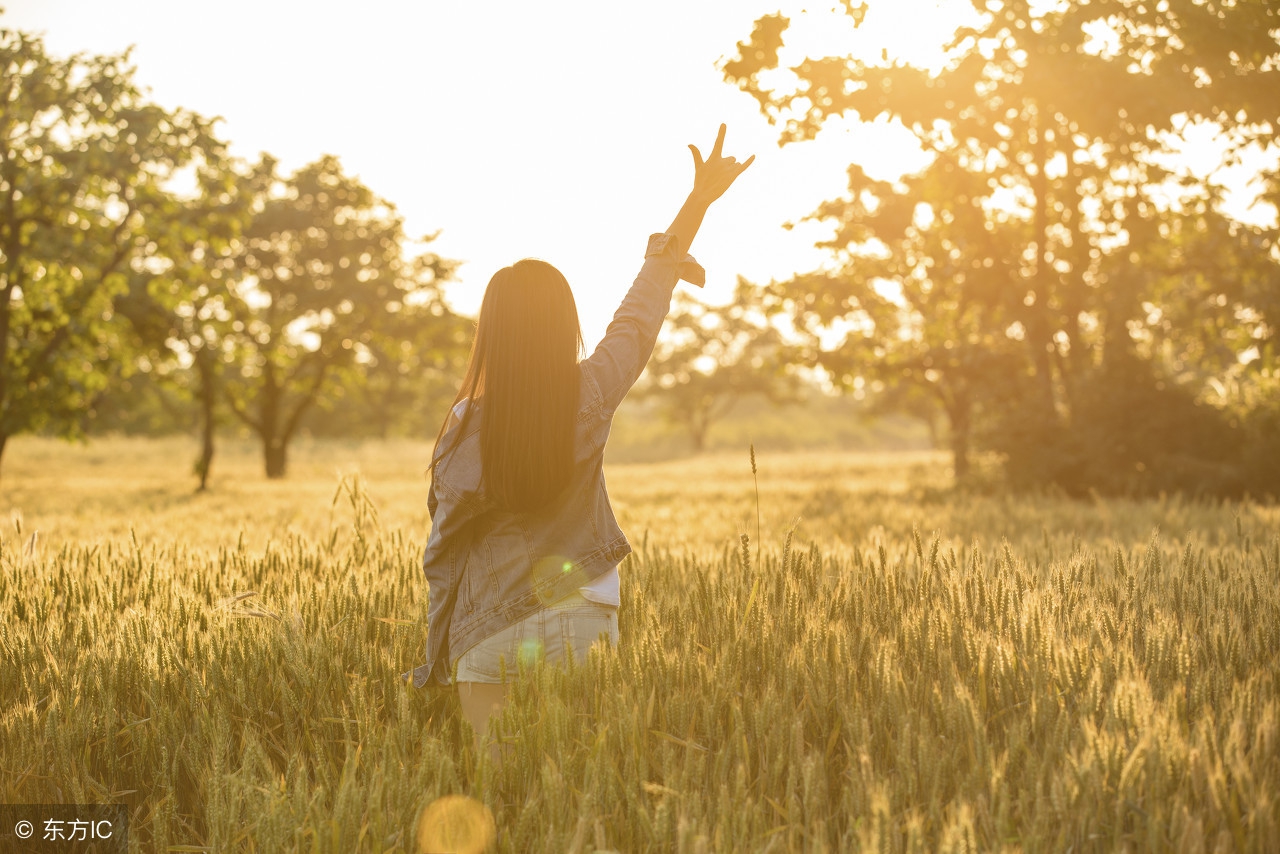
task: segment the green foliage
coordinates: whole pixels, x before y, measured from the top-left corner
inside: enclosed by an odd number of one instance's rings
[[[270,156],[252,166],[230,159],[204,119],[185,111],[165,111],[147,102],[135,87],[127,56],[50,58],[37,37],[0,29],[0,212],[0,453],[10,435],[34,431],[75,437],[91,425],[99,429],[185,429],[196,419],[204,440],[196,468],[203,489],[209,475],[221,399],[262,438],[267,471],[282,477],[287,446],[306,414],[331,389],[351,395],[327,401],[331,411],[357,397],[358,405],[345,420],[352,432],[382,433],[419,429],[416,414],[433,406],[466,350],[467,324],[445,307],[438,286],[452,275],[454,263],[424,250],[409,258],[401,219],[390,204],[344,173],[335,157],[326,157],[283,179]],[[145,410],[133,415],[124,410],[134,403]]]
[[[157,370],[136,370],[125,376],[112,377],[106,390],[98,394],[92,413],[85,426],[85,441],[108,435],[160,437],[177,434],[188,434],[198,427],[198,409],[193,398],[193,389],[185,382],[193,378],[190,371],[174,371],[163,376]]]
[[[1276,495],[1280,485],[1280,368],[1274,355],[1243,366],[1215,387],[1215,395],[1226,412],[1232,427],[1238,426],[1241,443],[1239,455],[1251,484],[1255,484],[1254,493],[1260,495]]]
[[[1015,333],[1023,312],[1009,300],[1017,284],[1017,231],[1014,227],[986,228],[985,181],[958,166],[951,153],[941,153],[928,170],[895,183],[871,179],[858,165],[849,167],[849,197],[826,202],[810,217],[834,224],[834,237],[819,244],[838,260],[835,266],[770,286],[770,304],[786,312],[807,335],[811,363],[821,366],[841,388],[871,395],[932,423],[934,411],[944,414],[956,477],[963,480],[968,471],[972,426],[997,391],[1012,384],[1022,370]],[[852,326],[837,347],[821,348],[817,336],[838,319]]]
[[[1041,482],[1070,471],[1069,489],[1116,488],[1131,478],[1106,476],[1107,445],[1146,445],[1154,430],[1121,414],[1128,393],[1140,388],[1153,420],[1216,418],[1177,401],[1208,401],[1211,381],[1222,381],[1255,351],[1265,363],[1273,346],[1280,264],[1276,229],[1245,226],[1223,216],[1217,180],[1174,165],[1168,154],[1196,122],[1216,122],[1227,163],[1247,148],[1268,146],[1278,113],[1272,91],[1280,74],[1280,11],[1264,1],[1230,4],[1108,0],[1086,4],[974,3],[977,23],[956,33],[938,74],[883,56],[808,57],[779,76],[787,18],[766,16],[723,68],[726,78],[754,96],[787,143],[810,139],[833,117],[897,119],[932,158],[920,172],[896,182],[871,180],[857,164],[850,168],[849,196],[823,204],[812,217],[836,225],[835,238],[822,244],[835,263],[774,285],[775,300],[812,333],[843,321],[853,328],[841,344],[816,355],[851,387],[874,386],[916,406],[922,391],[933,395],[948,419],[956,473],[961,476],[972,429],[1010,456],[1013,480]],[[1219,462],[1215,444],[1230,441],[1229,433],[1206,431],[1194,431],[1210,445],[1205,451],[1174,442],[1160,453],[1197,456],[1162,486],[1239,490],[1257,482],[1224,476],[1205,485],[1198,475]],[[857,26],[866,11],[864,3],[847,3],[844,8]],[[1148,364],[1136,370],[1119,362],[1137,357]],[[1081,470],[1081,457],[1100,462]]]
[[[1133,216],[1128,222],[1130,254],[1105,258],[1100,273],[1108,286],[1103,301],[1107,324],[1085,338],[1095,355],[1066,378],[1067,417],[1048,422],[1036,412],[1009,406],[986,436],[987,444],[1008,454],[1010,479],[1014,484],[1053,483],[1078,496],[1092,490],[1144,494],[1174,489],[1213,495],[1276,494],[1277,470],[1271,461],[1280,449],[1274,434],[1259,428],[1274,405],[1259,390],[1267,386],[1266,367],[1274,352],[1275,296],[1280,285],[1280,268],[1271,257],[1276,230],[1251,228],[1230,221],[1204,200],[1182,210]],[[1254,389],[1250,394],[1227,394],[1227,385]]]
[[[1080,498],[1092,492],[1139,495],[1179,490],[1206,496],[1238,495],[1249,490],[1274,493],[1274,481],[1262,481],[1250,467],[1241,429],[1223,411],[1196,401],[1184,388],[1167,383],[1152,374],[1149,363],[1136,359],[1110,361],[1093,374],[1093,381],[1076,393],[1070,425],[1047,425],[1037,422],[1035,413],[1013,410],[999,424],[1000,435],[988,439],[1007,453],[1007,474],[1016,488],[1051,483]]]
[[[300,429],[318,435],[422,435],[453,389],[470,341],[471,323],[448,310],[439,288],[452,274],[455,263],[425,252],[407,260],[400,219],[389,205],[343,174],[332,157],[305,169],[288,182],[276,176],[274,161],[266,158],[254,167],[228,160],[201,163],[199,188],[155,234],[155,250],[118,304],[142,344],[144,370],[196,405],[206,445],[196,470],[206,482],[220,402],[229,398],[233,411],[263,439],[269,468],[282,475],[284,447]],[[169,426],[184,428],[192,414]]]
[[[805,381],[795,375],[793,350],[765,312],[763,290],[739,277],[733,299],[724,307],[712,307],[687,294],[678,293],[646,369],[645,378],[634,391],[637,397],[657,397],[664,419],[686,428],[696,451],[704,450],[710,425],[725,416],[746,395],[761,395],[775,404],[800,401]]]
[[[339,371],[362,373],[377,367],[392,398],[409,378],[405,376],[416,364],[400,347],[399,335],[416,329],[410,343],[429,341],[429,359],[441,350],[448,366],[459,343],[459,322],[441,303],[437,285],[451,275],[453,264],[429,252],[407,261],[402,221],[392,205],[343,172],[336,158],[327,156],[284,179],[275,176],[275,164],[267,159],[259,169],[268,177],[261,184],[235,263],[234,301],[231,310],[235,337],[244,354],[227,384],[232,411],[262,439],[267,476],[283,477],[286,466],[286,449],[308,409],[322,397],[328,381]],[[385,409],[368,415],[390,417]]]
[[[474,321],[451,312],[434,288],[428,303],[408,303],[381,319],[364,342],[363,359],[349,370],[338,372],[328,391],[304,417],[301,427],[316,436],[337,436],[418,437],[434,435],[455,396],[459,377],[463,374],[474,330]]]
[[[78,436],[109,376],[125,371],[129,340],[113,320],[115,299],[127,291],[130,272],[148,250],[154,224],[173,215],[173,203],[163,186],[195,157],[221,148],[204,119],[183,110],[167,111],[147,102],[135,85],[128,55],[51,58],[37,36],[0,28],[0,184],[0,423],[0,451],[8,437],[31,430]]]
[[[236,339],[237,323],[231,312],[236,297],[230,288],[236,278],[242,235],[252,215],[252,203],[270,177],[263,168],[251,169],[228,158],[204,158],[195,165],[196,191],[188,197],[177,198],[169,216],[151,226],[151,254],[130,278],[129,289],[117,302],[117,310],[126,318],[137,339],[137,366],[147,373],[159,401],[174,396],[192,404],[190,419],[198,423],[203,446],[194,467],[202,490],[207,486],[214,454],[214,439],[226,367],[245,356]],[[189,419],[180,417],[167,426],[185,428]]]

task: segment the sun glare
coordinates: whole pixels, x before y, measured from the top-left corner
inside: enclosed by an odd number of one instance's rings
[[[820,6],[795,1],[781,9],[791,22],[785,35],[777,69],[761,75],[761,84],[785,92],[797,79],[789,69],[812,56],[852,56],[874,65],[904,63],[936,72],[947,63],[946,46],[960,26],[973,22],[975,14],[970,4],[932,0],[897,0],[869,3],[865,17],[857,26],[841,5]],[[874,116],[837,116],[829,118],[814,141],[805,145],[805,154],[792,167],[804,186],[815,186],[857,162],[873,179],[892,180],[924,168],[930,158],[914,135],[897,120]],[[814,223],[802,223],[797,230],[815,241],[825,238],[826,228]],[[835,184],[823,198],[837,195],[843,187]],[[793,192],[793,186],[778,186],[779,195]]]
[[[795,2],[783,9],[792,21],[785,37],[786,46],[781,53],[785,65],[804,56],[827,55],[831,56],[852,55],[869,62],[885,64],[900,62],[936,72],[948,61],[945,48],[959,27],[976,21],[976,14],[969,3],[940,0],[873,0],[866,4],[866,17],[855,27],[853,19],[841,5],[823,5]]]

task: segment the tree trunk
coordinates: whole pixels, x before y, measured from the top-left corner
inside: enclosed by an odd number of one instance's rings
[[[200,383],[199,393],[201,406],[201,433],[202,443],[201,452],[196,464],[196,472],[200,480],[198,491],[205,491],[215,450],[214,445],[215,410],[215,391],[211,358],[202,348],[196,360],[196,364]]]
[[[968,478],[970,470],[970,463],[969,459],[971,408],[967,394],[960,394],[947,409],[949,424],[949,433],[950,447],[953,457],[954,479],[958,485]]]
[[[283,440],[274,437],[270,438],[264,438],[264,457],[266,476],[271,479],[281,479],[285,476],[287,460],[286,456],[287,446]]]
[[[690,428],[690,435],[692,440],[695,453],[700,454],[704,451],[708,426],[706,423],[702,423],[692,422]]]
[[[1102,366],[1108,370],[1135,357],[1135,344],[1129,332],[1127,322],[1138,312],[1138,285],[1134,280],[1136,272],[1126,269],[1108,278],[1102,300]]]
[[[710,422],[708,414],[704,408],[695,406],[689,414],[687,422],[695,453],[700,454],[704,451]]]
[[[969,452],[969,430],[966,416],[961,425],[953,425],[950,444],[953,457],[953,463],[954,477],[957,483],[962,482],[967,479],[970,471]]]
[[[1039,404],[1046,418],[1052,419],[1056,414],[1050,351],[1053,344],[1050,326],[1050,276],[1048,242],[1048,182],[1045,170],[1047,159],[1045,141],[1047,118],[1040,112],[1047,109],[1042,102],[1036,105],[1033,123],[1034,137],[1032,143],[1035,172],[1031,181],[1034,196],[1033,221],[1036,260],[1033,284],[1035,296],[1034,304],[1027,307],[1027,342],[1030,347]]]
[[[7,434],[0,432],[0,459],[2,459],[5,446],[7,442],[8,436]]]
[[[922,414],[918,416],[925,424],[927,428],[931,448],[937,448],[940,446],[938,430],[938,426],[935,417],[931,414]]]
[[[259,397],[260,403],[260,435],[263,441],[265,473],[269,479],[279,479],[285,476],[285,439],[281,436],[280,421],[280,399],[283,393],[277,382],[275,366],[269,355],[263,369],[263,379]]]
[[[379,405],[372,409],[377,419],[378,435],[383,442],[389,438],[393,410],[394,412],[394,400],[389,389],[387,394],[380,396]]]
[[[1070,171],[1063,183],[1065,197],[1063,216],[1069,229],[1071,246],[1065,251],[1071,270],[1064,280],[1063,311],[1068,337],[1068,351],[1065,362],[1059,364],[1067,414],[1073,415],[1079,385],[1088,370],[1090,357],[1081,316],[1089,306],[1089,290],[1085,282],[1085,271],[1089,264],[1089,243],[1083,227],[1085,216],[1085,196],[1082,188],[1083,167],[1075,161],[1075,147],[1068,145],[1066,151]],[[1058,129],[1065,141],[1071,139],[1070,129],[1065,127]]]

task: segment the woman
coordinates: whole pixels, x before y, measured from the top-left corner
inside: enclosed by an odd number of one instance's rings
[[[490,281],[482,303],[466,376],[436,439],[428,504],[433,524],[423,561],[429,588],[427,662],[413,670],[413,685],[449,684],[454,663],[463,712],[474,730],[477,748],[491,716],[500,710],[507,697],[502,665],[512,675],[519,661],[562,660],[570,651],[579,662],[601,633],[617,644],[618,564],[631,550],[612,513],[602,473],[603,451],[615,410],[647,364],[678,277],[702,285],[702,270],[687,252],[709,207],[753,161],[721,156],[726,127],[722,125],[708,158],[690,144],[695,164],[694,187],[665,234],[651,235],[642,269],[593,354],[581,363],[582,341],[574,299],[563,274],[545,262],[527,259],[498,271]]]

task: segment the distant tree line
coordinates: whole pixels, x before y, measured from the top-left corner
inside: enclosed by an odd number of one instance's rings
[[[755,98],[787,145],[809,140],[834,118],[892,119],[914,134],[930,160],[920,172],[889,180],[850,165],[848,191],[811,214],[834,228],[823,268],[759,285],[742,280],[725,307],[679,295],[637,394],[647,397],[701,449],[712,424],[748,394],[783,404],[801,399],[814,372],[878,410],[918,416],[951,449],[957,481],[967,481],[974,451],[997,451],[1013,486],[1055,485],[1072,494],[1182,490],[1223,495],[1280,493],[1280,364],[1274,335],[1280,314],[1280,251],[1276,224],[1248,225],[1223,213],[1223,186],[1170,156],[1192,128],[1214,128],[1226,163],[1258,150],[1270,151],[1280,112],[1280,11],[1264,0],[1102,0],[1040,4],[987,0],[973,3],[978,23],[955,34],[940,73],[855,54],[780,62],[788,18],[766,14],[722,67],[725,78]],[[411,241],[396,210],[326,157],[284,176],[269,155],[249,164],[230,157],[205,117],[151,105],[134,85],[127,56],[50,58],[37,37],[0,29],[0,391],[0,455],[9,436],[33,431],[74,437],[90,430],[193,431],[202,438],[195,473],[206,484],[219,426],[237,425],[260,437],[267,476],[284,476],[289,442],[303,430],[326,435],[431,435],[460,373],[473,324],[449,310],[440,293],[457,264],[428,251],[431,235]],[[1259,200],[1280,203],[1280,174],[1272,157]],[[841,6],[855,28],[865,19],[867,4],[854,0]]]

